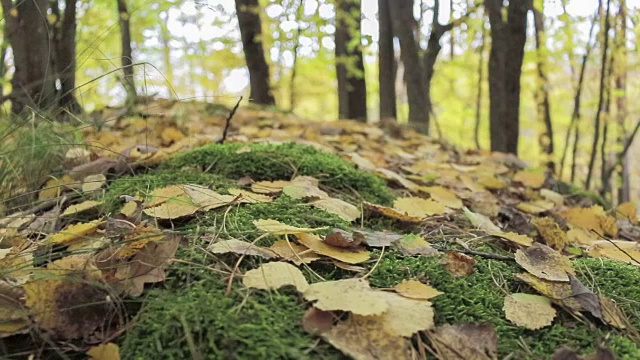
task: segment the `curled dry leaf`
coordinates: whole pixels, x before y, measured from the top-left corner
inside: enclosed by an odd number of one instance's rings
[[[536,243],[525,250],[518,250],[515,255],[516,262],[526,270],[532,274],[543,279],[555,281],[569,281],[568,274],[575,274],[572,264],[568,257],[565,256],[545,245]]]
[[[550,325],[555,317],[556,311],[552,306],[550,300],[546,297],[536,295],[520,293],[505,296],[503,309],[506,318],[515,324],[530,330],[536,330]]]
[[[458,252],[450,251],[443,256],[442,261],[447,271],[454,276],[458,277],[465,276],[472,274],[476,260],[472,257]]]
[[[295,287],[299,293],[305,292],[309,285],[301,271],[296,267],[288,263],[282,262],[270,262],[260,266],[259,268],[247,271],[243,277],[243,283],[246,287],[267,290],[273,290],[284,286],[291,285]]]

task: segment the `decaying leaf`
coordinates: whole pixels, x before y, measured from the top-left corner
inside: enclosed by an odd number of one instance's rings
[[[305,292],[309,285],[301,271],[297,267],[285,262],[270,262],[262,265],[259,268],[247,271],[243,277],[243,282],[246,287],[268,290],[273,290],[284,286],[291,285],[295,287],[300,293]]]
[[[611,259],[621,261],[636,266],[640,266],[640,243],[632,241],[610,240],[601,240],[593,242],[591,246],[587,250],[587,254],[592,257],[598,257]]]
[[[314,307],[310,307],[304,314],[302,320],[302,325],[305,330],[309,333],[317,335],[330,331],[336,318],[333,312],[320,310]]]
[[[451,209],[461,209],[463,206],[463,204],[456,194],[441,186],[434,186],[430,187],[421,187],[420,190],[426,192],[430,195],[432,199]]]
[[[372,204],[373,203],[364,202],[363,204],[373,211],[387,217],[405,222],[412,223],[420,223],[424,217],[416,216],[411,216],[406,213],[393,208],[388,207],[380,205]]]
[[[382,328],[376,320],[366,316],[351,315],[346,321],[341,321],[329,331],[320,335],[327,341],[342,352],[356,360],[408,360],[412,359],[410,342],[401,336],[394,336],[388,333]]]
[[[389,307],[387,311],[380,315],[374,316],[366,316],[370,319],[375,319],[384,330],[386,332],[390,334],[399,336],[410,337],[418,331],[428,330],[434,327],[434,312],[431,303],[428,301],[408,298],[395,293],[377,291],[378,295],[388,303]]]
[[[425,199],[417,197],[408,197],[404,198],[399,198],[394,201],[394,209],[413,218],[424,218],[430,216],[442,214],[446,212],[446,207],[442,204],[432,199]]]
[[[434,347],[440,359],[455,360],[493,360],[497,359],[497,345],[498,341],[497,336],[493,328],[489,325],[483,324],[464,323],[452,325],[447,324],[437,327],[435,330],[428,333]]]
[[[563,250],[569,243],[567,235],[553,219],[548,217],[541,218],[535,218],[530,222],[535,226],[542,237],[545,240],[546,244],[552,248],[559,250]]]
[[[394,288],[394,290],[403,296],[411,299],[428,300],[432,298],[443,294],[443,293],[428,285],[416,280],[404,280],[398,284]]]
[[[236,196],[219,194],[215,191],[200,185],[189,184],[181,186],[186,194],[190,197],[191,201],[196,207],[206,211],[214,209],[228,205],[232,203],[236,200]]]
[[[349,311],[354,314],[370,316],[371,315],[380,315],[389,309],[389,305],[387,301],[381,297],[378,291],[371,289],[368,282],[363,279],[344,279],[346,280],[328,281],[311,284],[303,294],[305,298],[310,301],[316,301],[314,305],[318,309],[326,311]]]
[[[311,232],[319,230],[325,229],[325,227],[319,228],[300,228],[282,223],[276,220],[268,219],[260,219],[252,222],[258,229],[268,233],[276,235],[295,234]]]
[[[542,279],[528,273],[516,274],[517,278],[523,281],[545,296],[552,300],[554,302],[574,312],[578,312],[583,311],[583,307],[573,296],[573,292],[569,282],[565,282],[553,281]]]
[[[118,345],[114,343],[105,343],[91,348],[85,353],[89,356],[89,360],[120,360],[120,353]]]
[[[85,211],[94,209],[104,203],[101,201],[92,200],[88,200],[77,204],[71,205],[64,210],[60,216],[69,216],[76,215]]]
[[[278,193],[283,191],[281,190],[291,182],[278,179],[277,181],[261,181],[255,182],[251,184],[251,190],[256,193],[263,194],[273,194]]]
[[[479,213],[475,213],[464,207],[463,210],[465,215],[470,221],[473,225],[482,230],[488,233],[498,233],[502,232],[500,228],[493,224],[491,220],[487,217]]]
[[[213,253],[227,253],[231,252],[237,254],[242,255],[259,256],[266,259],[270,259],[276,257],[276,254],[270,249],[261,247],[245,241],[234,239],[224,240],[216,242],[208,246],[206,249]]]
[[[606,323],[619,329],[623,329],[627,328],[627,320],[624,314],[616,305],[611,299],[603,295],[599,295],[599,298],[603,316],[602,320]]]
[[[200,209],[189,201],[181,202],[169,202],[167,201],[157,206],[149,208],[143,210],[146,215],[160,219],[175,219],[192,215],[196,213]]]
[[[370,254],[368,251],[361,249],[355,250],[336,247],[326,243],[317,235],[305,233],[298,233],[296,236],[299,242],[305,246],[311,249],[316,253],[350,264],[356,264],[364,262],[370,258]]]
[[[446,270],[452,275],[457,277],[470,275],[473,271],[476,260],[472,257],[458,252],[450,251],[446,252],[442,259],[442,263],[444,264]]]
[[[520,293],[505,296],[504,305],[505,317],[515,324],[530,330],[536,330],[542,328],[551,324],[556,315],[556,311],[551,305],[550,300],[546,297],[536,295]]]
[[[545,176],[543,172],[539,171],[524,170],[520,171],[514,175],[513,180],[523,183],[526,186],[534,188],[541,188],[545,181]]]
[[[575,274],[572,264],[568,257],[565,256],[545,245],[536,243],[525,250],[518,250],[515,255],[516,262],[526,270],[536,276],[547,280],[558,281],[569,281],[568,274]]]
[[[354,236],[354,234],[337,228],[333,229],[331,233],[325,236],[324,241],[325,243],[336,247],[348,249],[356,249],[362,245],[363,241],[363,237]]]
[[[239,197],[237,201],[241,203],[265,203],[272,202],[273,198],[269,196],[241,189],[236,188],[228,189],[228,192],[235,197]]]
[[[571,286],[572,295],[576,300],[582,307],[582,308],[590,313],[595,317],[601,320],[603,319],[602,310],[598,296],[581,283],[579,279],[569,273],[570,284]]]
[[[154,189],[151,193],[146,202],[145,206],[150,208],[161,204],[171,199],[179,197],[183,197],[186,195],[184,190],[182,186],[178,185],[170,185],[170,186],[159,188]]]
[[[287,195],[295,199],[322,199],[327,198],[330,196],[325,192],[318,188],[319,184],[319,180],[309,176],[298,176],[292,180],[286,185],[282,188],[282,192]]]
[[[491,233],[491,235],[503,238],[508,240],[519,245],[521,245],[527,247],[532,245],[534,240],[529,237],[529,236],[516,233],[512,232],[499,232],[495,233]]]
[[[425,239],[417,235],[413,234],[407,234],[399,240],[394,243],[398,246],[403,253],[407,255],[423,255],[432,256],[438,254],[438,251],[431,246]]]
[[[616,207],[616,217],[619,219],[625,219],[629,220],[632,224],[636,224],[638,221],[638,211],[637,206],[630,202],[626,202],[621,204]]]
[[[602,207],[597,205],[587,208],[572,208],[559,213],[563,218],[572,225],[578,227],[591,231],[592,231],[601,236],[607,234],[613,236],[617,236],[618,230],[615,218],[607,215]]]
[[[29,315],[25,308],[23,298],[24,294],[23,290],[19,287],[0,279],[0,338],[2,338],[21,333],[27,332],[29,327]]]
[[[77,240],[82,239],[91,234],[95,232],[104,221],[102,219],[98,219],[87,223],[80,223],[69,226],[62,230],[57,233],[53,234],[47,239],[47,243],[58,244],[67,244]]]
[[[564,196],[561,194],[551,190],[543,188],[544,189],[540,189],[540,195],[547,200],[552,202],[556,205],[555,206],[559,207],[564,205]]]
[[[375,231],[364,231],[361,230],[353,232],[353,237],[360,239],[369,246],[374,247],[387,247],[392,245],[396,241],[402,238],[405,235],[399,234],[391,233]]]

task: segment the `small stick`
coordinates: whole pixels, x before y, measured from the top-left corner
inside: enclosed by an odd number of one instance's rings
[[[489,253],[477,251],[469,249],[449,249],[433,246],[434,249],[441,251],[451,251],[465,254],[470,255],[474,255],[479,256],[490,259],[505,261],[516,261],[513,257],[493,253]]]
[[[223,134],[221,138],[217,143],[219,144],[223,144],[227,137],[229,128],[231,123],[231,121],[237,110],[244,96],[240,96],[236,104],[232,110],[231,111],[226,120],[224,129],[223,130]]]

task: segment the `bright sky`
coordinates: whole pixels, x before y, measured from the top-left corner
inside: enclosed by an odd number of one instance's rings
[[[219,7],[223,8],[225,14],[231,14],[235,12],[234,0],[187,0],[178,8],[172,8],[169,12],[168,26],[171,33],[175,36],[185,37],[189,42],[212,41],[214,49],[225,46],[222,42],[216,41],[218,37],[231,35],[240,38],[235,19],[221,25],[214,25],[215,19],[220,17]],[[362,33],[366,36],[371,36],[374,42],[377,41],[378,24],[376,19],[377,7],[377,0],[362,0],[363,10]],[[231,70],[223,83],[225,91],[235,93],[242,91],[248,84],[248,75],[245,68]],[[597,6],[599,0],[570,0],[566,10],[573,16],[592,16]],[[318,0],[304,0],[304,15],[310,15],[318,12],[323,18],[328,19],[333,17],[333,6],[327,4],[319,5]],[[545,15],[552,17],[559,16],[562,12],[559,0],[545,0]],[[272,3],[265,8],[265,13],[271,17],[279,16],[284,10],[279,1],[271,0]],[[278,54],[276,48],[269,53],[273,60],[278,59],[287,66],[291,65],[293,58],[291,53]],[[299,50],[303,56],[312,52],[313,42],[308,38],[301,38]],[[443,24],[449,20],[449,1],[441,1],[440,19]],[[195,16],[198,12],[202,15],[198,24],[180,22],[181,14]],[[296,27],[295,21],[283,21],[279,27],[284,31],[290,31]],[[331,37],[327,37],[322,40],[322,46],[332,50],[334,45]],[[627,7],[636,8],[640,7],[640,0],[627,0]],[[589,26],[585,24],[585,28],[580,30],[586,34]],[[239,42],[236,51],[241,50]],[[417,2],[416,2],[416,16],[418,13]],[[178,57],[184,54],[173,54]]]

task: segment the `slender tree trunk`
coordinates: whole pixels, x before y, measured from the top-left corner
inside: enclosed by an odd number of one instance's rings
[[[450,59],[453,60],[455,53],[455,29],[451,29],[450,34],[450,41],[449,45]],[[454,13],[453,9],[454,5],[454,1],[453,0],[449,0],[449,11],[450,9],[449,16],[449,22],[453,22],[454,20]],[[434,23],[439,21],[436,18]],[[436,5],[433,6],[437,6],[437,3]]]
[[[474,136],[474,141],[477,149],[481,149],[479,137],[481,118],[483,91],[484,69],[484,56],[486,44],[486,30],[484,26],[482,26],[481,35],[481,41],[480,46],[478,50],[479,54],[478,71],[477,69],[478,75],[477,89],[476,102],[475,117]]]
[[[60,23],[56,24],[54,32],[55,56],[55,66],[59,80],[61,85],[59,101],[59,105],[73,113],[80,113],[82,109],[74,96],[75,84],[76,60],[76,26],[77,22],[76,17],[76,0],[65,0],[65,10]]]
[[[611,194],[611,187],[606,174],[608,165],[607,153],[610,123],[611,119],[611,102],[613,86],[612,87],[613,73],[613,69],[615,65],[613,50],[609,56],[607,68],[605,102],[602,119],[603,125],[602,141],[600,145],[600,155],[601,159],[600,176],[601,183],[600,192],[601,196],[606,199],[608,194]]]
[[[627,39],[627,31],[626,0],[620,0],[618,13],[616,30],[617,50],[616,60],[617,64],[615,77],[616,97],[616,110],[617,136],[616,142],[621,149],[627,140],[626,133],[626,119],[628,114],[627,101],[627,47],[626,43]],[[630,182],[629,159],[627,155],[620,152],[617,156],[622,158],[621,165],[617,173],[619,187],[617,196],[619,203],[630,201]]]
[[[547,159],[546,166],[553,173],[555,173],[555,164],[553,159],[554,151],[554,138],[553,124],[551,119],[551,115],[549,95],[550,84],[547,77],[546,68],[547,57],[546,54],[546,38],[543,14],[542,1],[539,2],[540,8],[534,7],[533,11],[534,17],[535,33],[537,60],[536,69],[537,67],[538,86],[536,90],[537,114],[539,122],[543,124],[544,128],[544,132],[539,137],[539,143],[541,150]]]
[[[367,118],[366,87],[365,73],[361,40],[361,0],[336,0],[336,25],[335,42],[336,68],[338,80],[339,110],[340,117],[366,122]]]
[[[587,176],[585,183],[585,188],[589,191],[595,165],[597,150],[600,137],[601,118],[604,104],[605,85],[607,61],[609,38],[608,34],[610,27],[610,22],[609,18],[610,10],[610,4],[611,0],[607,0],[607,4],[605,13],[603,35],[603,45],[601,63],[599,90],[598,106],[594,123],[594,132]]]
[[[245,58],[249,72],[251,90],[250,91],[250,100],[258,104],[269,105],[275,105],[275,100],[271,91],[270,84],[269,68],[265,57],[262,40],[262,34],[260,14],[260,6],[258,0],[236,0],[235,4],[242,40]]]
[[[126,0],[116,0],[119,19],[121,46],[121,62],[123,70],[123,82],[127,95],[127,104],[130,105],[134,104],[137,100],[137,94],[134,77],[133,61],[131,41],[130,18],[130,13],[128,12]]]
[[[380,119],[385,119],[389,118],[393,119],[397,118],[395,81],[396,77],[397,66],[393,42],[394,37],[390,12],[391,0],[378,0],[379,44],[379,75]]]
[[[429,110],[427,102],[424,71],[419,52],[419,45],[415,37],[416,20],[413,15],[413,0],[394,0],[390,7],[394,31],[399,39],[401,50],[401,57],[404,67],[404,78],[406,83],[409,108],[409,125],[416,129],[417,131],[428,134],[429,130]]]
[[[492,42],[489,63],[490,113],[491,150],[516,154],[518,150],[519,127],[520,81],[526,39],[527,13],[531,6],[531,0],[510,1],[507,10],[507,22],[502,19],[502,0],[485,0],[485,5],[490,19]]]
[[[7,34],[5,25],[5,31],[4,36],[6,37],[2,40],[2,44],[0,47],[0,97],[4,97],[4,86],[3,86],[7,69],[6,57],[7,53],[8,45],[8,40],[6,36]]]
[[[49,5],[47,0],[35,0],[23,1],[1,0],[5,18],[8,38],[12,49],[15,69],[12,79],[12,92],[11,97],[13,114],[21,114],[28,106],[37,109],[47,109],[55,105],[56,97],[54,73],[50,66],[52,51],[50,47],[50,35],[48,31],[47,16]]]

